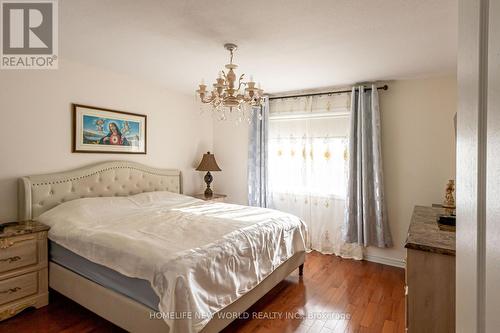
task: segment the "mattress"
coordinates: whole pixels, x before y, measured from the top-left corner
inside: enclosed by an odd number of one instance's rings
[[[95,263],[80,256],[53,241],[49,241],[49,256],[50,260],[104,287],[112,290],[128,297],[156,311],[158,310],[159,298],[153,290],[149,281],[142,279],[128,277],[114,270],[102,265]]]

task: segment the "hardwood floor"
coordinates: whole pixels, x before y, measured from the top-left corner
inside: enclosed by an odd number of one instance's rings
[[[237,332],[300,332],[321,333],[344,332],[404,332],[404,314],[405,310],[404,289],[404,270],[370,262],[348,260],[329,255],[324,255],[314,252],[307,255],[303,278],[299,278],[296,271],[248,310],[249,319],[238,319],[223,331],[224,333]],[[51,290],[50,304],[42,309],[25,311],[17,316],[0,323],[0,332],[122,332],[124,331],[63,296]]]

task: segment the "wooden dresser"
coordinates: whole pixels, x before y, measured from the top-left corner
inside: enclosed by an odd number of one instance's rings
[[[408,333],[446,333],[455,332],[455,232],[440,230],[437,223],[437,215],[444,213],[444,209],[431,207],[417,206],[414,209],[405,246],[407,250],[406,267],[406,325]]]
[[[29,307],[34,307],[39,308],[48,304],[47,232],[49,227],[37,222],[27,221],[15,225],[6,227],[0,233],[0,320],[6,319]]]

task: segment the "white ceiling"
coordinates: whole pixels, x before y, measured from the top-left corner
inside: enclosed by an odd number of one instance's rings
[[[60,57],[125,73],[154,81],[184,92],[192,93],[201,77],[210,82],[228,61],[228,55],[222,44],[232,41],[240,46],[234,58],[240,70],[252,75],[268,93],[342,85],[365,81],[399,79],[436,76],[455,72],[457,40],[457,0],[203,0],[134,0],[59,0],[60,22]]]

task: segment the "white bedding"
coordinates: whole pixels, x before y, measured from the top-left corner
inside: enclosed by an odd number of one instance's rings
[[[170,328],[170,332],[199,332],[216,313],[252,289],[281,264],[297,252],[305,251],[306,226],[300,219],[292,215],[268,209],[219,203],[209,203],[186,196],[167,192],[150,192],[128,197],[86,198],[64,203],[42,214],[37,220],[50,226],[49,239],[92,261],[109,267],[125,275],[149,280],[160,299],[159,310],[166,314],[165,319]],[[182,316],[184,320],[172,320]]]

